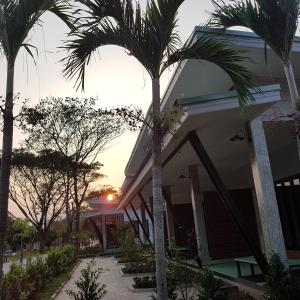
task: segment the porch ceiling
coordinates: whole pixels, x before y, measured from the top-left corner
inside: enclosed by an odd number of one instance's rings
[[[224,180],[228,188],[240,188],[252,185],[252,181],[247,143],[246,140],[236,143],[229,140],[238,133],[243,134],[245,121],[251,120],[268,108],[275,102],[280,100],[280,93],[276,85],[277,90],[268,92],[263,96],[257,95],[256,103],[248,107],[245,113],[241,114],[238,104],[237,99],[233,97],[225,99],[220,98],[213,101],[201,101],[196,102],[192,105],[186,106],[186,117],[174,136],[169,136],[170,140],[166,145],[162,155],[164,162],[181,141],[190,131],[195,130],[200,138]],[[163,168],[163,185],[182,186],[182,189],[178,193],[186,193],[184,186],[188,186],[188,179],[180,179],[180,174],[188,178],[187,167],[190,165],[200,164],[199,160],[188,141],[172,158]],[[131,201],[136,192],[143,188],[144,193],[150,195],[150,188],[149,181],[151,177],[151,158],[131,186],[126,194],[124,194],[118,208],[124,207],[128,201]],[[200,177],[201,185],[204,190],[209,190],[214,189],[203,168],[201,168]]]

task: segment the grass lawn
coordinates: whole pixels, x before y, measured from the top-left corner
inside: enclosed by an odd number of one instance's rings
[[[74,267],[78,262],[79,261],[75,261],[67,270],[56,277],[51,279],[51,281],[49,281],[43,291],[40,292],[37,298],[37,299],[46,300],[50,300],[52,295],[60,288],[61,284],[68,280],[70,276],[70,272],[72,271]]]

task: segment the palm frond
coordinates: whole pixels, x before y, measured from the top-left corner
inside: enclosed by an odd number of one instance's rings
[[[84,5],[84,11],[85,15],[84,20],[78,28],[80,32],[89,32],[96,31],[100,28],[103,32],[107,31],[108,24],[122,31],[122,35],[126,38],[127,42],[125,46],[129,53],[139,60],[149,73],[153,77],[158,75],[161,63],[168,55],[176,50],[180,44],[179,36],[175,30],[177,23],[177,10],[184,0],[152,0],[148,2],[145,13],[142,13],[141,9],[138,3],[134,5],[132,0],[78,0],[78,2]],[[103,44],[100,41],[99,45]]]
[[[49,11],[55,14],[65,22],[70,27],[72,23],[72,17],[68,13],[70,10],[70,6],[67,0],[0,0],[0,39],[2,48],[8,60],[14,61],[30,30],[38,23],[40,18],[45,12]]]
[[[188,59],[201,59],[212,63],[218,66],[226,72],[232,80],[234,88],[237,92],[240,104],[243,108],[249,101],[255,101],[250,89],[256,89],[253,80],[252,73],[240,64],[247,60],[241,51],[236,50],[230,47],[223,41],[207,35],[204,35],[197,40],[194,44],[183,47],[172,54],[167,62],[164,66],[164,69],[175,63]]]
[[[290,60],[290,55],[298,24],[299,8],[300,0],[278,0],[274,1],[268,0],[245,0],[231,1],[229,5],[225,4],[223,1],[213,0],[215,7],[215,11],[211,13],[211,17],[210,24],[227,28],[234,26],[243,26],[249,28],[265,41],[285,64]]]
[[[97,24],[106,18],[112,18],[121,25],[125,25],[129,26],[132,25],[132,21],[134,20],[134,12],[133,5],[131,0],[76,0],[85,6],[82,10],[87,15],[85,18],[86,23],[90,26],[93,24]]]
[[[185,0],[152,0],[148,2],[146,11],[145,20],[145,25],[148,29],[151,34],[151,38],[150,42],[153,48],[152,52],[157,53],[158,60],[162,61],[168,57],[172,53],[181,45],[181,41],[177,31],[176,32],[177,23],[177,19],[178,9]],[[155,72],[159,73],[159,67]],[[158,63],[155,64],[160,67]]]
[[[85,85],[85,73],[86,67],[89,63],[92,55],[98,48],[107,45],[114,45],[122,47],[127,49],[128,39],[122,31],[118,26],[114,25],[108,21],[103,22],[101,28],[94,27],[92,30],[83,32],[74,32],[72,35],[73,39],[67,41],[64,47],[69,53],[68,57],[66,57],[63,61],[65,64],[64,71],[64,75],[69,79],[71,79],[77,75],[75,85],[77,86],[77,90],[81,86],[84,91]]]

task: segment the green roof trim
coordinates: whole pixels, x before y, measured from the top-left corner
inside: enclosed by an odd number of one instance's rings
[[[217,35],[219,35],[236,37],[248,38],[259,39],[261,40],[261,38],[251,31],[241,31],[228,29],[218,28],[206,27],[200,26],[196,26],[195,29],[196,33],[219,34]],[[299,36],[295,36],[294,42],[300,42],[300,38]]]
[[[202,103],[219,100],[230,99],[238,96],[236,91],[229,91],[222,93],[205,95],[199,96],[191,97],[176,99],[175,103],[182,106],[194,105],[195,104]],[[254,95],[257,94],[261,94],[271,92],[280,91],[281,89],[279,84],[274,84],[272,85],[263,86],[256,88],[258,89],[253,90],[252,94]]]

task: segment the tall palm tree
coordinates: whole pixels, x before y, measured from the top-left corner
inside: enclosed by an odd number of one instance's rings
[[[208,36],[204,36],[181,47],[179,35],[176,29],[177,23],[177,12],[184,0],[149,0],[144,13],[142,12],[139,4],[133,5],[133,0],[79,0],[81,6],[83,4],[85,17],[83,22],[76,31],[71,34],[71,38],[66,44],[68,55],[65,60],[65,76],[70,79],[76,77],[76,85],[84,90],[86,67],[89,63],[92,53],[100,47],[107,45],[115,45],[123,48],[140,62],[148,73],[152,81],[152,184],[154,216],[156,270],[156,276],[158,295],[158,300],[167,299],[166,269],[163,216],[163,204],[161,182],[161,157],[162,129],[160,114],[160,78],[163,72],[171,65],[186,59],[202,59],[213,63],[221,67],[231,78],[238,95],[241,104],[245,104],[248,100],[252,98],[249,89],[253,87],[251,74],[239,64],[245,59],[235,50],[227,46],[222,42]]]
[[[1,286],[2,270],[4,251],[4,244],[6,232],[8,201],[9,181],[11,166],[12,145],[13,137],[13,123],[14,119],[13,115],[14,95],[14,72],[15,62],[20,49],[24,47],[33,58],[32,45],[26,43],[26,39],[31,29],[39,23],[41,17],[45,12],[49,11],[55,14],[67,24],[71,27],[71,20],[66,13],[69,8],[69,6],[66,0],[0,0],[0,50],[6,58],[7,66],[7,72],[6,95],[4,106],[2,109],[3,115],[3,131],[2,152],[0,178],[0,298],[1,296]]]
[[[241,26],[249,28],[255,33],[274,51],[281,61],[283,65],[289,88],[291,99],[295,114],[295,126],[297,138],[299,158],[300,156],[300,100],[291,62],[291,52],[297,28],[300,5],[300,0],[243,0],[233,1],[226,5],[222,0],[212,0],[215,6],[215,11],[211,13],[211,19],[210,23],[215,26],[219,26],[226,28],[237,26]]]

